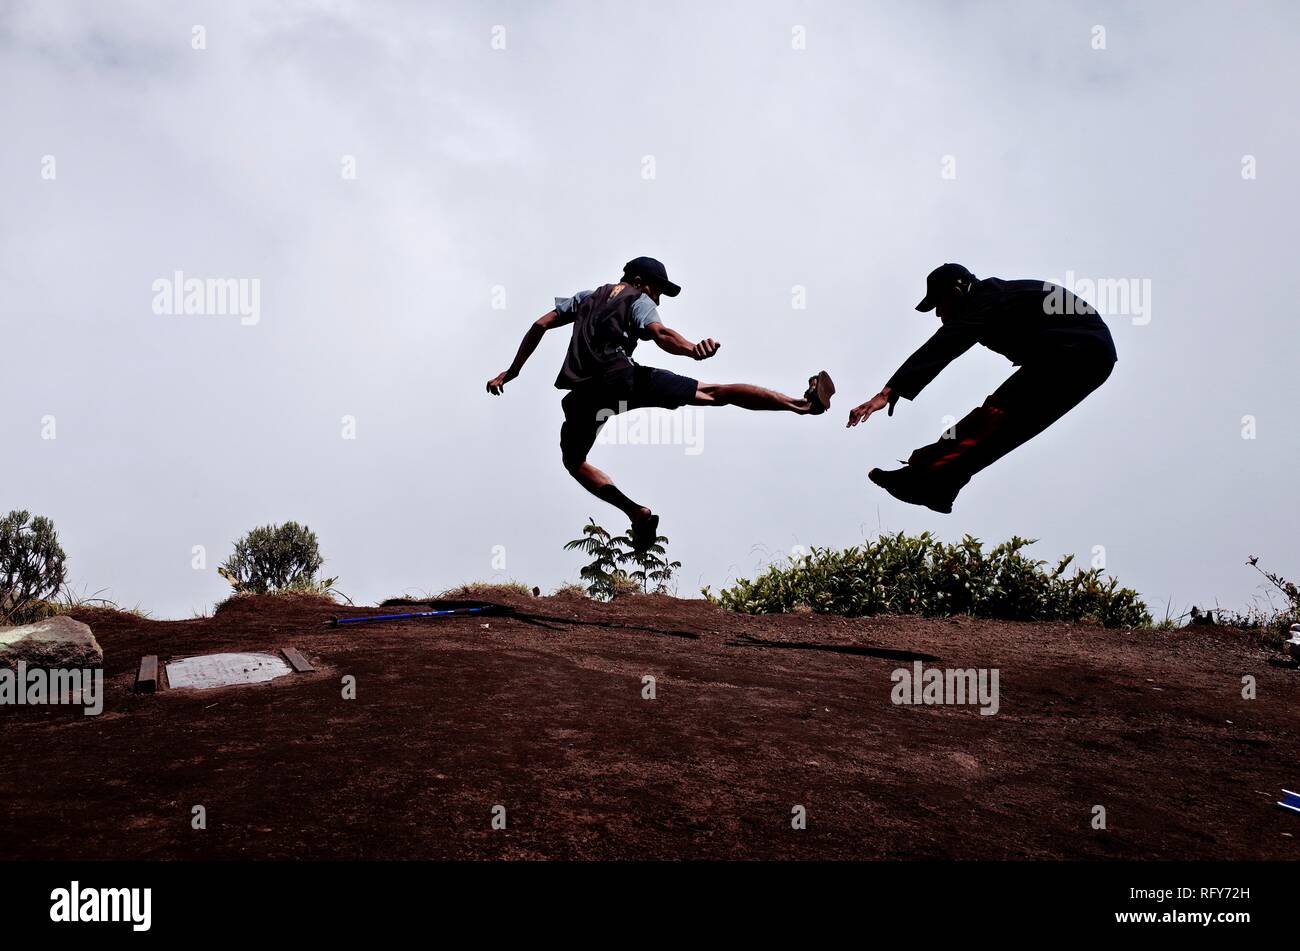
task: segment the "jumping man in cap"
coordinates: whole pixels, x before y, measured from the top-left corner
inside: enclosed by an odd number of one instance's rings
[[[731,405],[751,410],[781,410],[803,415],[819,415],[827,410],[835,387],[825,370],[809,379],[809,388],[800,399],[748,384],[707,384],[663,370],[636,364],[631,358],[638,341],[649,339],[670,354],[704,360],[714,355],[721,345],[709,337],[695,344],[663,324],[657,309],[661,296],[676,297],[682,289],[668,279],[664,266],[654,258],[640,257],[626,263],[620,282],[555,300],[555,308],[535,321],[527,331],[511,366],[486,384],[489,394],[500,395],[506,383],[516,378],[547,330],[573,324],[572,334],[565,360],[554,386],[569,391],[561,403],[566,417],[561,429],[560,444],[564,466],[586,490],[623,511],[631,520],[634,543],[643,551],[655,542],[660,517],[623,494],[606,474],[586,461],[601,426],[612,415],[639,408]]]
[[[914,451],[903,468],[888,471],[872,468],[868,477],[898,499],[948,514],[959,491],[975,474],[1056,422],[1108,378],[1117,359],[1111,333],[1093,307],[1063,288],[1037,280],[978,279],[963,265],[948,263],[929,273],[926,295],[916,309],[923,312],[934,310],[943,325],[902,365],[877,395],[850,411],[848,424],[851,428],[887,406],[890,416],[900,396],[911,400],[953,360],[977,342],[1009,358],[1019,369],[977,408],[934,444]]]

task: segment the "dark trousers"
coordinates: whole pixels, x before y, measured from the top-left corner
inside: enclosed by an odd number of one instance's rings
[[[1064,349],[1021,366],[978,408],[965,417],[933,444],[914,451],[907,464],[957,490],[966,484],[972,476],[1040,433],[1063,416],[1107,380],[1115,364],[1108,354],[1094,352],[1090,349],[1070,350]]]

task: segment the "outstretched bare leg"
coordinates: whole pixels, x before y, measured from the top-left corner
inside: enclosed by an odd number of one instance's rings
[[[810,389],[803,397],[795,398],[759,386],[747,384],[700,384],[691,405],[701,406],[712,405],[717,406],[732,405],[754,411],[785,411],[803,415],[824,413],[825,406],[818,407],[811,396],[817,391],[819,376],[814,376],[809,379]],[[823,391],[827,404],[834,387],[826,376]]]

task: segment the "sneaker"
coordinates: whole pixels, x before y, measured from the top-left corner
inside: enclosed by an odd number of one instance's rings
[[[809,387],[803,396],[811,405],[810,415],[822,415],[829,409],[831,398],[835,392],[835,387],[827,371],[821,371],[816,375],[809,378]]]
[[[650,514],[644,517],[632,519],[632,537],[634,550],[638,553],[644,553],[654,545],[658,536],[659,516],[655,514]]]
[[[926,478],[909,466],[894,470],[871,469],[869,475],[870,480],[901,501],[922,506],[943,514],[950,514],[959,488],[931,478]]]

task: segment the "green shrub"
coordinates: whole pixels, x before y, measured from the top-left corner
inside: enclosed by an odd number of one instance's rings
[[[579,550],[591,557],[589,563],[580,570],[580,575],[588,584],[587,592],[591,597],[609,600],[622,595],[637,593],[666,593],[674,572],[680,567],[680,562],[668,562],[665,546],[669,540],[666,536],[657,536],[653,544],[643,552],[635,551],[631,529],[620,535],[613,535],[590,519],[583,529],[583,536],[565,544],[565,550]]]
[[[64,584],[66,555],[59,543],[52,520],[42,516],[31,517],[28,511],[15,510],[0,519],[0,621],[7,623],[22,623],[29,619],[38,619],[47,604]]]
[[[589,563],[580,569],[580,577],[587,582],[587,592],[591,597],[609,600],[615,596],[616,589],[627,576],[620,566],[627,556],[620,539],[590,519],[583,529],[582,537],[570,541],[563,546],[566,551],[579,550],[590,557]]]
[[[945,544],[926,533],[913,537],[900,533],[842,551],[818,549],[786,565],[773,566],[755,580],[740,580],[714,597],[706,587],[703,595],[726,609],[751,614],[792,612],[800,609],[836,615],[857,616],[886,613],[943,616],[963,614],[989,618],[1032,621],[1090,620],[1109,627],[1148,625],[1151,615],[1134,590],[1119,587],[1117,579],[1104,580],[1100,568],[1064,574],[1073,556],[1062,558],[1052,570],[1043,570],[1046,563],[1026,557],[1021,551],[1034,541],[1015,537],[985,552],[980,541],[968,535],[956,544]]]
[[[669,540],[666,536],[656,536],[654,543],[643,552],[635,551],[631,529],[629,528],[620,539],[627,553],[623,562],[634,569],[628,572],[628,576],[635,586],[643,593],[666,593],[675,571],[681,567],[681,562],[669,561],[666,554],[666,545]]]
[[[217,571],[231,584],[235,594],[264,594],[290,591],[295,592],[326,593],[334,586],[335,578],[322,579],[317,576],[323,564],[316,535],[308,528],[291,521],[278,526],[272,525],[255,528],[235,544],[233,555]]]

